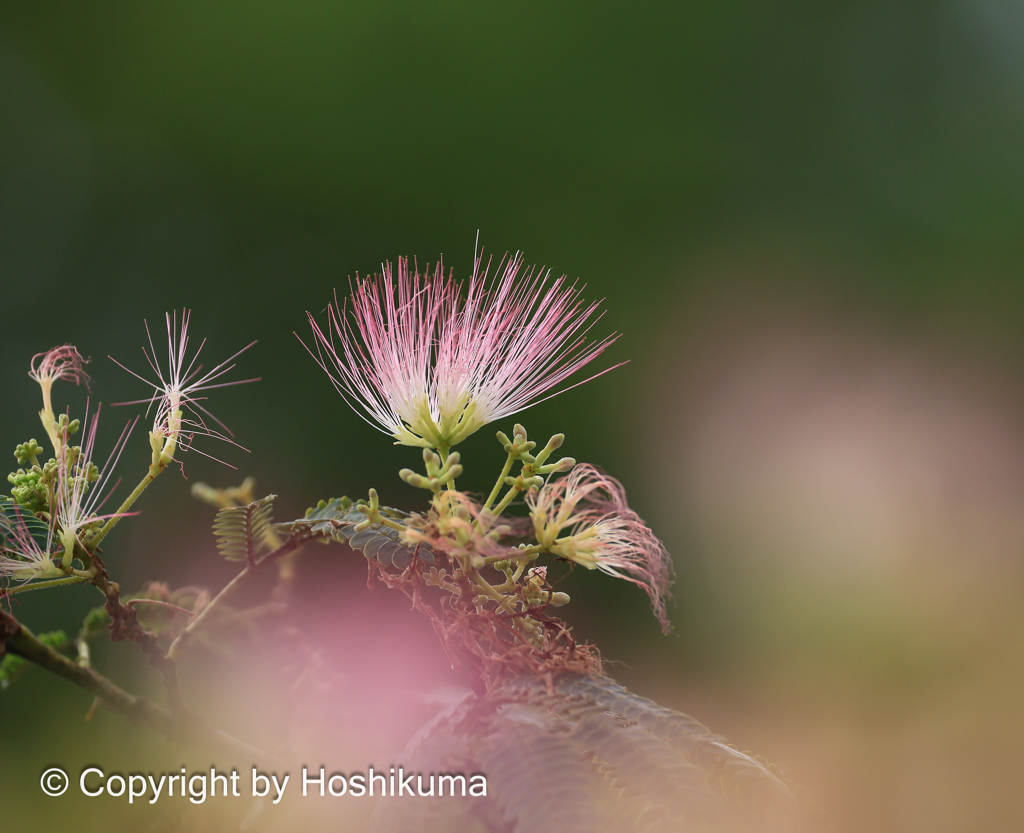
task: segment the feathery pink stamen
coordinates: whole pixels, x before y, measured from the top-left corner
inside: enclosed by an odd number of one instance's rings
[[[117,486],[119,481],[111,482],[113,473],[138,418],[126,424],[102,468],[98,468],[98,478],[90,484],[86,477],[93,459],[100,408],[90,417],[87,403],[85,416],[81,424],[82,442],[80,455],[72,461],[72,449],[66,442],[61,445],[54,494],[54,513],[56,525],[64,534],[77,536],[82,528],[96,521],[122,516],[117,513],[97,514]]]
[[[618,337],[615,333],[595,343],[585,336],[596,321],[599,302],[587,304],[581,298],[582,288],[561,277],[551,282],[549,270],[524,269],[521,253],[502,259],[492,279],[489,275],[490,265],[478,258],[466,291],[438,264],[432,274],[421,274],[401,257],[395,270],[386,262],[382,275],[354,280],[350,307],[335,300],[328,310],[326,333],[309,313],[316,350],[307,349],[329,376],[338,391],[352,407],[362,406],[376,424],[402,444],[427,447],[453,446],[484,425],[523,410],[602,353]]]
[[[588,464],[579,464],[567,476],[548,481],[542,488],[528,494],[526,500],[531,510],[538,539],[550,552],[591,569],[596,569],[638,585],[648,593],[657,619],[666,633],[670,629],[665,607],[673,574],[671,558],[661,541],[628,505],[624,489],[620,482]]]

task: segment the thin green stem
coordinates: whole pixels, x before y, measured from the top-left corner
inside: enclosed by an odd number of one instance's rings
[[[512,501],[522,490],[519,489],[513,486],[494,510],[494,516],[497,517],[501,515],[505,509],[509,506]]]
[[[62,578],[22,585],[18,587],[4,591],[5,595],[12,595],[29,591],[64,585],[79,583],[89,580],[86,577],[77,575],[73,575]]]
[[[156,478],[163,471],[167,464],[161,459],[160,463],[151,465],[148,473],[121,505],[113,516],[109,518],[99,532],[88,541],[90,548],[95,549],[129,509],[142,493]]]
[[[488,511],[497,498],[504,483],[505,479],[509,474],[515,459],[514,455],[510,453],[498,478],[492,490],[482,508],[482,512]]]
[[[519,561],[523,559],[535,560],[537,554],[541,552],[542,548],[540,545],[532,545],[532,546],[520,549],[514,549],[510,553],[500,555],[483,557],[484,562],[490,565],[502,561]]]
[[[140,598],[128,600],[125,604],[126,607],[131,607],[138,604],[149,604],[159,606],[185,615],[191,618],[195,616],[193,612],[174,604],[160,600]]]
[[[380,515],[378,520],[374,520],[373,522],[390,528],[400,532],[406,531],[407,527],[391,519],[381,516]]]
[[[444,467],[450,451],[451,445],[441,444],[437,448],[438,455],[439,455],[442,467]],[[446,484],[446,489],[450,491],[455,491],[455,482],[454,478],[450,478]]]
[[[474,582],[481,591],[487,596],[498,603],[505,610],[510,613],[514,612],[507,598],[501,594],[481,576],[477,572],[473,572],[473,578]]]
[[[166,437],[162,448],[158,452],[159,441],[154,449],[153,462],[149,467],[147,474],[122,504],[114,515],[110,517],[100,530],[89,542],[89,547],[94,550],[129,509],[146,488],[160,475],[173,460],[177,445],[178,430],[176,429]],[[176,419],[180,427],[181,412],[177,410],[172,415],[172,421]],[[151,442],[155,436],[151,434]]]
[[[265,615],[283,613],[287,610],[287,606],[280,602],[271,601],[258,606],[226,614],[206,627],[213,628],[222,628],[241,621],[253,620]]]
[[[517,615],[514,604],[509,597],[503,595],[483,578],[479,573],[474,571],[472,575],[475,585],[487,596],[497,602],[500,608],[511,617],[512,625],[515,629],[530,635],[534,629],[533,624],[521,615]]]
[[[167,658],[174,663],[178,660],[185,645],[197,630],[203,626],[213,612],[244,582],[247,577],[264,564],[287,554],[301,546],[302,541],[296,538],[291,538],[276,549],[265,555],[253,565],[247,566],[232,579],[210,602],[207,606],[200,611],[178,635],[173,641],[167,652]]]
[[[482,512],[480,516],[481,521],[480,526],[480,531],[486,534],[503,512],[521,490],[514,486],[512,486],[498,505],[494,509],[486,524],[483,521],[484,516]]]
[[[173,641],[167,652],[167,658],[173,662],[177,661],[186,642],[190,639],[194,632],[200,628],[214,610],[242,584],[254,568],[247,565],[243,570],[236,575],[200,613],[195,616]]]

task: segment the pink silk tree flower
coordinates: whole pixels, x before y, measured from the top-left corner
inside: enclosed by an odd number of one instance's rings
[[[638,585],[649,594],[655,614],[666,634],[670,627],[665,608],[673,573],[671,559],[663,544],[637,514],[629,508],[622,484],[588,464],[576,465],[569,475],[548,482],[538,490],[533,490],[526,496],[538,542],[545,551],[592,570],[596,569]]]
[[[614,334],[596,342],[585,335],[598,319],[598,303],[585,303],[576,284],[568,284],[564,276],[551,281],[549,271],[524,268],[521,254],[502,259],[492,279],[479,257],[465,291],[439,263],[432,274],[421,274],[404,259],[383,265],[383,275],[354,280],[350,303],[329,305],[326,334],[308,313],[317,351],[309,351],[353,409],[364,408],[373,422],[400,444],[447,450],[487,424],[523,410],[603,352],[618,337]]]

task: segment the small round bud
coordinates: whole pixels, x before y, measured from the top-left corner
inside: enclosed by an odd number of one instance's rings
[[[551,595],[551,597],[548,603],[555,607],[560,607],[566,604],[571,600],[568,594],[563,592],[556,592]]]

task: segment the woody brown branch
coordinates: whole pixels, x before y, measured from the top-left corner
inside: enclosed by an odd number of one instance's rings
[[[112,711],[124,715],[134,722],[148,726],[175,743],[203,748],[213,752],[244,756],[254,763],[258,761],[281,762],[278,758],[210,726],[201,716],[183,709],[180,713],[175,714],[143,697],[128,693],[91,668],[80,666],[41,641],[28,629],[5,611],[0,610],[0,653],[7,652],[25,659],[77,685],[101,700]]]

